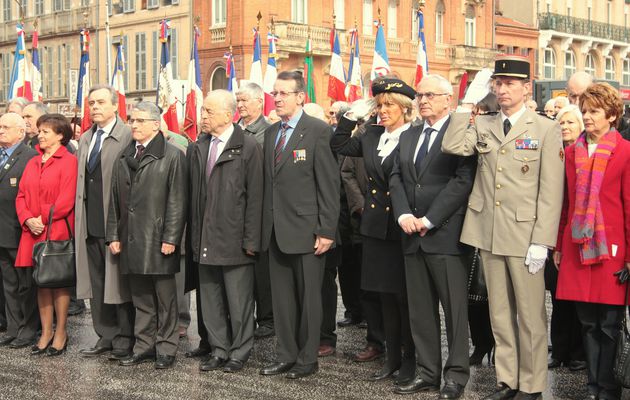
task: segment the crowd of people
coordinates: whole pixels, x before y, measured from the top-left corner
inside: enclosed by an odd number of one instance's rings
[[[473,366],[486,361],[496,368],[497,385],[485,399],[538,399],[547,387],[547,368],[567,367],[587,371],[587,399],[615,400],[621,397],[621,385],[612,377],[616,345],[628,303],[626,283],[630,262],[630,147],[620,94],[607,83],[596,83],[582,71],[567,81],[567,97],[553,99],[540,109],[531,99],[530,62],[518,56],[498,56],[494,70],[480,70],[457,110],[452,110],[453,88],[446,78],[429,74],[414,89],[393,75],[374,79],[371,99],[333,103],[328,111],[305,100],[305,84],[300,72],[282,71],[274,85],[275,121],[262,116],[264,92],[254,83],[245,83],[235,94],[222,90],[209,91],[202,105],[201,136],[194,142],[164,128],[159,107],[149,102],[138,102],[125,122],[116,115],[118,94],[108,85],[95,85],[89,90],[88,105],[93,127],[77,133],[78,122],[49,112],[41,102],[13,101],[0,118],[0,268],[5,313],[0,346],[13,349],[30,348],[31,356],[62,356],[68,347],[67,315],[72,295],[89,300],[94,332],[98,338],[92,347],[78,350],[85,357],[104,357],[125,367],[151,361],[158,370],[172,367],[189,319],[190,291],[196,295],[199,345],[184,355],[200,358],[199,370],[234,373],[244,369],[257,338],[276,335],[276,356],[258,372],[296,380],[318,372],[318,358],[335,354],[338,327],[366,326],[366,339],[354,362],[385,361],[368,379],[389,382],[394,393],[438,392],[440,400],[462,397]],[[75,240],[76,287],[38,287],[33,280],[33,247],[47,240]],[[545,289],[552,291],[551,353],[549,358]],[[336,322],[338,274],[345,311],[344,318]],[[446,328],[448,359],[442,361],[441,314]],[[471,281],[481,280],[485,289],[471,288]]]

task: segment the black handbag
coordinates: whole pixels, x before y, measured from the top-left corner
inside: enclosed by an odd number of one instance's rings
[[[69,240],[55,241],[50,240],[50,232],[52,224],[54,209],[54,205],[50,211],[46,237],[46,241],[35,243],[33,250],[33,278],[36,285],[43,288],[62,288],[75,286],[76,280],[76,268],[74,238],[67,218],[64,218],[70,238]]]
[[[627,314],[626,309],[628,305],[628,295],[630,287],[630,284],[626,283],[626,292],[624,312],[624,316],[621,329],[617,339],[617,345],[613,369],[615,380],[625,388],[630,388],[630,335],[627,326]]]
[[[471,302],[488,302],[488,295],[486,283],[484,278],[481,258],[479,254],[479,251],[476,247],[471,259],[468,280],[468,300]]]

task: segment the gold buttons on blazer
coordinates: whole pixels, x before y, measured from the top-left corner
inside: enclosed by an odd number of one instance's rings
[[[371,206],[370,206],[373,210],[375,208],[375,204],[371,204]]]
[[[501,151],[501,154],[505,154],[506,152],[506,150],[505,149],[501,149],[500,153]]]
[[[497,189],[501,189],[502,185],[501,187],[501,184],[497,184],[496,187]]]
[[[502,167],[498,167],[497,171],[498,169],[498,172],[502,172],[503,170],[503,168]]]
[[[372,191],[372,194],[376,194],[377,192],[374,188]]]
[[[500,206],[501,204],[501,202],[500,201],[496,201],[495,204],[496,206]]]
[[[368,178],[371,182],[373,180],[372,177],[368,177]]]
[[[385,210],[386,211],[388,212],[390,209],[390,207],[386,207]]]
[[[387,193],[386,191],[386,195],[389,196],[390,194],[389,190]]]

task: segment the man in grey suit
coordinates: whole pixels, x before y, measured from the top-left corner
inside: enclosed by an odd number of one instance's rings
[[[247,135],[252,135],[261,146],[264,144],[264,132],[270,125],[263,115],[263,104],[264,94],[262,88],[254,82],[248,82],[240,87],[236,92],[237,110],[240,116],[238,123]],[[256,310],[256,321],[257,327],[253,335],[258,338],[274,335],[272,300],[271,286],[270,282],[268,253],[264,252],[259,255],[255,268],[255,284],[254,291]]]
[[[8,346],[12,348],[19,348],[27,346],[34,342],[39,322],[35,285],[32,280],[32,268],[14,268],[15,259],[22,230],[16,214],[15,202],[21,177],[27,162],[38,153],[22,142],[25,136],[25,123],[19,115],[14,113],[8,113],[0,117],[0,277],[0,281],[3,285],[0,289],[6,300],[7,331],[0,339],[0,346]],[[5,310],[5,305],[2,301],[1,306]]]
[[[213,355],[199,366],[203,372],[222,368],[224,372],[235,372],[241,370],[248,359],[253,346],[254,332],[254,270],[255,254],[260,251],[260,239],[263,181],[262,166],[262,150],[254,138],[244,133],[240,126],[232,123],[236,105],[231,93],[224,90],[216,90],[209,93],[204,101],[202,111],[202,125],[204,134],[189,150],[189,164],[191,187],[191,217],[190,238],[193,258],[199,265],[199,277],[201,305]]]
[[[274,323],[277,339],[277,361],[261,369],[261,375],[275,375],[285,373],[287,378],[294,379],[310,375],[318,371],[317,354],[322,313],[321,287],[326,253],[334,243],[339,212],[339,175],[337,163],[329,146],[330,130],[327,124],[303,113],[302,107],[305,99],[305,83],[300,73],[293,71],[283,71],[277,77],[273,93],[277,115],[282,119],[267,129],[265,133],[264,156],[264,190],[262,236],[262,251],[269,250],[271,285],[273,293],[282,295],[273,296]]]
[[[81,136],[77,153],[78,161],[78,173],[75,208],[77,283],[77,294],[80,299],[90,299],[91,312],[94,329],[99,338],[93,347],[79,350],[84,357],[92,357],[111,351],[110,359],[120,359],[126,357],[133,347],[133,330],[134,312],[127,281],[119,274],[119,257],[108,252],[105,244],[107,216],[111,193],[112,170],[118,154],[129,145],[131,138],[130,128],[116,115],[118,103],[118,95],[112,87],[104,85],[95,85],[89,90],[88,101],[89,110],[94,125]]]
[[[467,269],[463,255],[469,250],[459,242],[466,204],[473,184],[476,162],[476,157],[462,157],[443,154],[440,148],[442,140],[450,121],[449,110],[452,97],[452,87],[446,79],[438,75],[426,75],[419,84],[416,96],[420,113],[424,121],[423,125],[413,127],[402,134],[390,180],[390,189],[395,216],[404,233],[403,242],[407,286],[414,289],[408,291],[411,330],[418,356],[419,373],[413,381],[396,387],[395,392],[403,394],[439,389],[442,373],[439,302],[444,309],[449,355],[444,368],[445,384],[440,393],[440,399],[455,399],[461,397],[469,376],[467,308]]]

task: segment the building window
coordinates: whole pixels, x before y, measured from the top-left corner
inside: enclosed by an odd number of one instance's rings
[[[82,7],[86,7],[90,5],[90,0],[81,0],[81,5]]]
[[[11,57],[11,53],[5,53],[1,55],[2,83],[0,87],[1,90],[0,99],[8,99],[8,93],[10,85],[10,79]]]
[[[476,46],[476,21],[475,12],[473,6],[468,5],[466,9],[465,20],[465,46]]]
[[[147,88],[146,81],[147,83],[146,74],[146,33],[137,33],[135,38],[136,54],[135,60],[136,64],[135,66],[136,74],[136,90],[143,90]]]
[[[53,47],[45,47],[46,59],[46,89],[45,91],[46,97],[54,97],[53,62],[54,61],[53,56]]]
[[[372,0],[363,0],[362,21],[362,35],[373,35],[373,5]]]
[[[556,61],[554,52],[552,48],[545,48],[544,53],[543,70],[544,68],[543,75],[544,79],[555,79]]]
[[[615,80],[615,64],[614,60],[612,56],[609,56],[605,57],[605,79],[608,80]]]
[[[68,74],[71,68],[71,64],[72,58],[74,55],[72,52],[72,47],[70,44],[66,44],[65,47],[65,73]],[[69,95],[70,81],[69,79],[66,79],[65,93],[65,97]]]
[[[63,62],[63,45],[58,45],[57,48],[57,56],[56,60],[57,68],[57,92],[58,96],[66,96],[64,83]]]
[[[44,0],[34,0],[34,10],[35,16],[40,16],[44,14]]]
[[[171,34],[169,42],[170,47],[169,52],[172,68],[172,73],[173,79],[178,79],[178,33],[176,29],[172,27]]]
[[[436,43],[444,43],[443,35],[444,27],[444,18],[446,10],[443,0],[441,0],[436,4],[435,25],[435,33]]]
[[[157,88],[160,60],[161,43],[159,41],[159,34],[156,30],[152,34],[152,61],[151,59],[152,67],[152,77],[153,89]]]
[[[569,78],[572,74],[576,72],[576,63],[575,54],[570,50],[569,50],[565,52],[564,74],[564,79],[569,79]]]
[[[124,60],[123,64],[124,72],[123,77],[124,75],[124,86],[126,93],[129,89],[129,62],[128,53],[129,55],[128,46],[128,37],[129,36],[126,35],[122,36],[122,44],[123,46],[122,51]]]
[[[123,0],[123,13],[130,13],[135,11],[135,0]]]
[[[226,71],[224,67],[218,67],[212,72],[211,82],[211,86],[210,90],[223,89],[227,89],[228,85],[228,79],[226,75]]]
[[[306,24],[307,22],[308,3],[307,0],[291,0],[291,11],[292,21],[298,23]]]
[[[11,4],[14,0],[3,0],[3,21],[7,22],[11,21],[12,15]]]
[[[159,7],[159,1],[157,0],[147,0],[147,8],[150,9],[154,9]]]
[[[630,59],[626,58],[624,60],[623,58],[622,81],[622,85],[625,86],[630,86]]]
[[[393,38],[397,37],[397,0],[388,0],[387,21],[387,36]]]
[[[212,25],[216,27],[217,26],[226,26],[226,20],[227,0],[212,0]]]
[[[345,27],[345,0],[334,0],[334,5],[333,3],[334,11],[334,12],[336,19],[335,27],[338,29],[344,29]]]
[[[585,65],[584,70],[590,75],[594,77],[595,75],[595,66],[592,54],[590,53],[586,55],[585,61]]]

